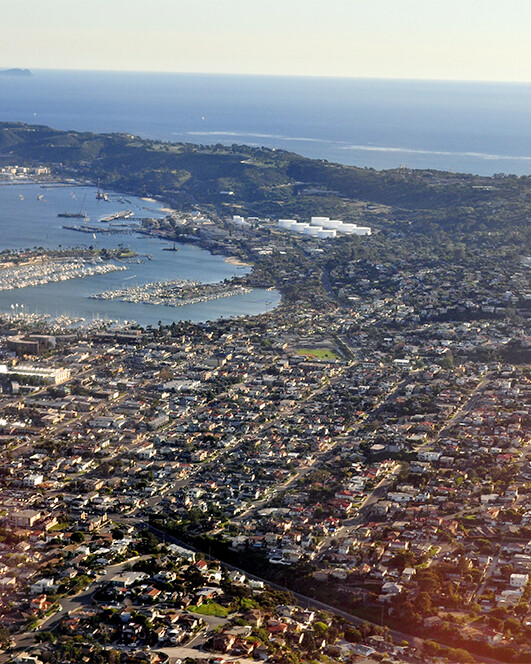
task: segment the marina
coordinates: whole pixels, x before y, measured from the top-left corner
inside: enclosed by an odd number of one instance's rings
[[[0,292],[9,290],[18,289],[91,276],[107,274],[113,272],[127,270],[126,266],[102,261],[98,259],[87,260],[82,258],[73,259],[67,258],[46,261],[28,265],[9,267],[0,270]]]
[[[175,280],[163,282],[155,282],[101,293],[91,296],[94,299],[106,300],[115,299],[125,302],[129,302],[176,307],[190,305],[222,298],[249,293],[253,290],[243,285],[230,282],[225,282],[209,284],[202,284],[198,281]]]
[[[91,325],[91,321],[136,321],[143,326],[158,324],[159,320],[166,325],[178,320],[203,321],[261,313],[275,307],[281,299],[278,292],[255,288],[247,292],[239,291],[214,299],[198,298],[176,307],[115,299],[91,299],[91,295],[151,283],[178,280],[197,281],[203,284],[219,283],[250,272],[250,267],[240,267],[226,261],[224,255],[214,255],[192,244],[179,243],[170,247],[168,242],[141,231],[140,222],[148,215],[152,218],[163,218],[167,213],[159,202],[108,192],[107,199],[96,199],[97,187],[62,183],[44,184],[18,182],[0,187],[0,217],[6,220],[3,230],[2,245],[4,249],[21,250],[39,247],[45,249],[92,248],[96,251],[113,251],[125,246],[137,256],[126,261],[112,260],[123,269],[102,273],[93,273],[84,277],[38,283],[24,287],[13,290],[0,290],[0,310],[4,315],[12,313],[11,305],[16,301],[27,316],[34,315],[48,321],[60,317],[71,320],[84,319],[83,326]],[[77,228],[64,228],[65,219],[56,216],[63,211],[79,211],[81,207],[84,214],[93,220],[88,224],[71,224]],[[133,211],[133,217],[108,223],[96,221],[127,209]],[[44,190],[47,194],[42,201],[37,198]],[[80,202],[76,208],[73,199]]]

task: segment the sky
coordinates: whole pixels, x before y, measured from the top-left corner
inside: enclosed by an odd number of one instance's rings
[[[507,81],[531,82],[531,42],[528,34],[531,23],[531,0],[0,0],[0,68],[17,67],[56,69],[82,69],[330,76]]]

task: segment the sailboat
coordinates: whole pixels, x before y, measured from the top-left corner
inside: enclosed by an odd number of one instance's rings
[[[108,195],[102,192],[100,188],[100,180],[98,179],[97,191],[96,198],[98,200],[103,200],[108,201]]]

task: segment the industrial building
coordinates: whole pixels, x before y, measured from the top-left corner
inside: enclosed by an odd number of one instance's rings
[[[68,380],[71,374],[70,370],[61,368],[56,369],[39,367],[22,364],[10,368],[5,364],[0,364],[0,374],[11,380],[18,380],[21,382],[29,381],[38,384],[47,384],[58,385]]]

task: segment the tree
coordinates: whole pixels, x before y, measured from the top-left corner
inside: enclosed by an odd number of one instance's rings
[[[508,614],[508,609],[503,606],[499,606],[501,607],[496,607],[492,609],[489,613],[489,617],[493,617],[499,619],[504,619]]]
[[[431,596],[426,591],[422,591],[417,597],[414,602],[415,605],[420,614],[427,614],[431,611],[432,607],[432,603]]]
[[[355,628],[350,626],[346,626],[344,632],[344,638],[351,643],[359,643],[362,639],[362,635],[359,630]]]
[[[504,627],[506,631],[509,631],[515,634],[519,632],[521,628],[521,624],[519,620],[518,619],[513,617],[508,617],[504,622]]]
[[[318,636],[324,636],[328,631],[328,626],[325,622],[316,621],[313,626],[314,630]]]
[[[49,631],[42,631],[44,632],[39,632],[37,636],[37,640],[43,643],[54,643],[57,639],[56,635],[53,632]]]
[[[159,541],[155,535],[147,530],[145,530],[140,533],[140,540],[136,548],[138,552],[143,554],[156,552],[159,544]]]
[[[71,534],[70,541],[73,543],[81,543],[85,542],[86,538],[84,533],[80,531],[75,531]]]
[[[469,652],[461,648],[449,648],[446,652],[448,659],[453,662],[462,662],[468,664],[468,663],[473,664],[477,660]]]
[[[111,664],[118,664],[121,660],[121,654],[119,651],[115,650],[110,650],[108,653],[108,663]]]
[[[521,617],[525,616],[528,613],[529,609],[529,605],[527,602],[521,601],[514,607],[515,614]]]
[[[10,632],[8,628],[4,627],[0,627],[0,644],[3,648],[4,647],[10,642]]]

